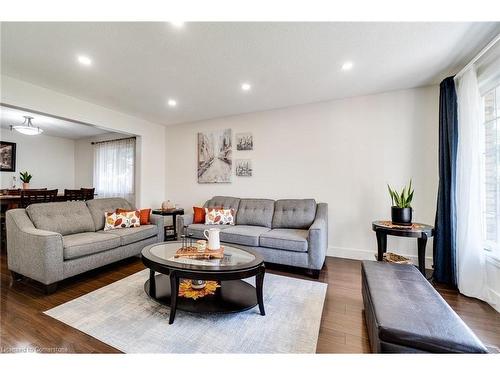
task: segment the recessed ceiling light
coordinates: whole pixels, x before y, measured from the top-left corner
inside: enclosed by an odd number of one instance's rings
[[[88,56],[80,55],[77,58],[78,62],[83,65],[88,66],[90,66],[92,63],[92,61]]]
[[[168,106],[172,107],[176,107],[177,105],[177,101],[173,99],[169,99],[167,102]]]
[[[251,84],[249,83],[244,83],[241,85],[241,89],[244,91],[248,91],[251,90]]]
[[[347,62],[345,62],[342,66],[342,70],[345,71],[351,70],[353,66],[353,63],[349,61]]]
[[[169,23],[171,24],[171,25],[176,28],[182,28],[184,26],[185,22],[179,21],[174,21]]]

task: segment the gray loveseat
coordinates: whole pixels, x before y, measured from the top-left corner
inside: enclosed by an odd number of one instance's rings
[[[8,267],[14,278],[22,275],[40,282],[46,286],[46,292],[54,292],[58,281],[119,260],[139,254],[146,245],[163,241],[164,231],[163,217],[151,215],[151,225],[144,225],[134,228],[127,228],[104,231],[104,212],[114,212],[117,208],[131,209],[135,208],[123,198],[104,198],[87,201],[62,202],[33,204],[24,209],[14,209],[7,211],[6,217],[7,231],[7,245]]]
[[[298,267],[307,269],[312,276],[317,277],[324,263],[328,244],[328,207],[326,203],[318,203],[313,199],[285,199],[281,200],[240,198],[223,196],[215,196],[203,205],[207,208],[219,207],[235,209],[235,225],[218,225],[214,227],[221,228],[220,237],[222,242],[231,243],[254,251],[261,254],[266,262]],[[193,224],[193,214],[187,214],[177,217],[177,229],[187,225],[188,231],[194,238],[204,239],[203,231],[214,226],[202,224]]]

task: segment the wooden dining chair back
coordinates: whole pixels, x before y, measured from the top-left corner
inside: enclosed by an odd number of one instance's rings
[[[21,190],[20,207],[25,208],[31,204],[38,203],[52,202],[56,201],[57,196],[58,192],[58,189],[50,189],[52,190],[44,189],[32,189],[28,190]]]
[[[85,195],[81,189],[64,189],[64,200],[69,201],[75,201],[84,200],[83,196]]]
[[[95,188],[81,188],[81,190],[83,194],[83,200],[85,200],[85,201],[94,199],[95,192]]]
[[[2,189],[1,192],[2,195],[19,196],[21,193],[21,189]]]
[[[5,249],[6,243],[6,210],[17,207],[17,205],[14,205],[10,202],[4,201],[0,201],[0,235],[1,247]],[[21,189],[3,189],[0,191],[1,195],[12,196],[20,196],[21,192]]]

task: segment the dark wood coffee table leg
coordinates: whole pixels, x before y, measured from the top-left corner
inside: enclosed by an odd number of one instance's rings
[[[387,245],[387,234],[379,231],[376,231],[377,242],[378,250],[378,255],[377,259],[378,261],[382,261],[383,259],[383,255],[386,251]]]
[[[150,296],[154,298],[156,298],[156,288],[155,271],[151,269],[150,270],[150,276],[149,280],[150,280],[149,286],[150,290]]]
[[[177,224],[176,222],[177,214],[173,214],[172,216],[173,228],[173,235],[176,240],[177,238],[177,233],[176,224]]]
[[[427,239],[427,234],[423,233],[421,238],[417,238],[418,248],[418,267],[421,273],[425,276],[425,255]]]
[[[265,269],[263,266],[256,276],[256,289],[257,297],[260,313],[263,316],[265,316],[265,312],[263,298],[263,284],[265,273]]]
[[[178,294],[179,290],[179,279],[176,274],[175,272],[171,272],[170,275],[170,285],[171,289],[170,304],[170,311],[169,324],[172,324],[174,322],[177,305]]]

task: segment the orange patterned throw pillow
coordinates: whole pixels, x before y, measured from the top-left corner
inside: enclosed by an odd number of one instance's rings
[[[123,228],[140,227],[140,211],[138,210],[136,211],[129,211],[121,213],[112,212],[112,213],[105,212],[105,224],[104,231],[112,230],[117,229]]]
[[[205,208],[205,224],[210,224],[223,225],[225,224],[234,225],[234,209],[212,208]]]
[[[152,223],[150,223],[151,209],[140,209],[140,225],[148,225]],[[119,214],[122,213],[130,212],[130,210],[118,208],[115,212]]]

